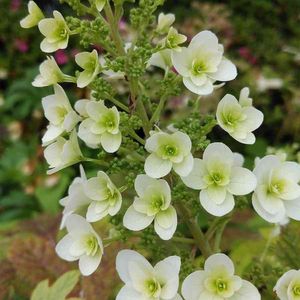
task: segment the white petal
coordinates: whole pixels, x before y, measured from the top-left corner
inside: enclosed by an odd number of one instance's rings
[[[299,274],[299,271],[293,270],[289,270],[280,277],[275,286],[274,289],[277,295],[280,300],[288,300],[288,287],[293,279]]]
[[[260,127],[260,126],[263,122],[264,118],[264,116],[262,112],[253,107],[245,107],[244,109],[243,107],[243,112],[247,117],[245,121],[241,124],[243,128],[249,132],[253,131]]]
[[[110,180],[108,176],[103,172],[101,172],[98,177],[93,177],[84,182],[83,185],[84,191],[87,196],[91,199],[95,201],[101,201],[106,199],[107,197],[107,185]]]
[[[214,79],[220,81],[227,81],[235,79],[237,75],[237,70],[235,65],[229,60],[225,58],[224,57],[218,67],[218,71],[214,73],[210,73],[209,76]]]
[[[284,176],[284,177],[297,183],[300,182],[300,165],[299,163],[287,161],[287,162],[282,163],[282,164],[280,167],[280,173],[285,175]]]
[[[233,165],[237,167],[242,167],[244,163],[245,160],[243,155],[239,153],[235,152],[233,153],[234,157],[234,161]]]
[[[214,201],[209,198],[206,190],[202,190],[199,195],[201,204],[206,211],[215,216],[223,216],[233,210],[235,203],[232,194],[228,193],[227,192],[226,197],[223,203],[219,205],[217,205]]]
[[[191,57],[190,52],[191,51],[184,47],[182,47],[180,52],[174,51],[172,51],[172,56],[171,56],[174,67],[179,74],[185,77],[188,77],[190,73],[190,70],[192,63],[193,58]]]
[[[189,77],[184,77],[183,80],[183,82],[187,89],[188,89],[192,92],[199,95],[208,95],[212,93],[214,88],[213,89],[213,85],[212,81],[208,80],[207,80],[205,84],[201,85],[195,85]]]
[[[269,174],[272,169],[278,167],[281,163],[279,158],[275,155],[268,155],[259,160],[253,171],[254,174],[256,175],[258,183],[259,182],[264,181],[268,181]]]
[[[295,220],[300,221],[300,198],[299,198],[295,200],[285,201],[284,203],[286,211],[287,216]]]
[[[202,31],[196,35],[195,35],[191,41],[190,46],[196,46],[199,48],[203,47],[207,48],[211,50],[216,50],[218,47],[218,39],[216,35],[212,32],[207,30],[203,30],[205,31]]]
[[[131,282],[131,278],[129,274],[129,262],[138,262],[144,265],[146,269],[152,270],[152,266],[151,265],[142,255],[135,251],[131,250],[121,250],[118,254],[116,258],[116,269],[119,275],[119,276],[124,283],[129,283]]]
[[[66,225],[68,232],[75,236],[76,236],[76,232],[80,232],[81,233],[85,232],[88,233],[93,232],[93,229],[91,225],[82,217],[78,215],[72,214],[74,215],[69,216],[66,221]]]
[[[154,218],[154,216],[148,216],[145,214],[140,213],[135,210],[133,206],[134,205],[131,205],[126,212],[123,219],[123,225],[127,228],[134,231],[138,231],[143,229],[150,225],[152,222]]]
[[[116,298],[116,300],[144,300],[144,297],[140,293],[136,291],[130,286],[125,285],[119,292]]]
[[[156,182],[156,180],[144,174],[141,174],[137,176],[135,180],[134,186],[137,193],[140,197],[143,197],[144,194],[146,189],[151,185],[154,185]]]
[[[155,219],[160,226],[166,229],[171,227],[175,222],[177,225],[177,214],[175,208],[172,206],[169,207],[169,208],[163,211],[161,211],[156,215]]]
[[[243,299],[252,300],[260,300],[261,298],[261,297],[256,287],[251,283],[245,280],[243,280],[243,284],[241,288],[231,297],[227,300],[239,300]]]
[[[84,255],[80,257],[79,262],[79,269],[82,274],[82,275],[87,276],[91,275],[94,271],[95,272],[101,262],[102,256],[101,252],[100,252],[93,256],[90,256]]]
[[[232,170],[229,186],[227,187],[228,191],[234,195],[244,195],[248,194],[254,190],[256,188],[257,182],[255,175],[250,171],[247,169],[239,167],[233,167]]]
[[[203,181],[203,177],[207,174],[207,169],[206,171],[205,163],[200,159],[196,158],[195,157],[192,171],[187,175],[189,176],[181,177],[181,178],[185,185],[191,188],[198,190],[203,189],[207,187],[207,184]]]
[[[166,222],[166,218],[159,217],[160,224],[158,221],[157,217],[159,214],[156,217],[154,221],[154,228],[156,232],[160,237],[160,238],[164,240],[168,240],[172,238],[176,230],[177,226],[177,216],[176,211],[172,206],[168,209],[172,212],[171,213],[170,217],[169,217]],[[171,223],[171,226],[166,228],[166,226],[161,226],[161,224],[165,225],[169,223]]]
[[[181,176],[185,176],[189,175],[193,168],[194,159],[193,158],[192,154],[188,154],[190,155],[185,156],[182,162],[180,163],[175,163],[173,164],[173,168],[176,173]]]
[[[117,151],[118,150],[120,146],[122,141],[122,137],[121,132],[116,133],[118,134],[113,134],[105,132],[105,133],[102,134],[100,140],[101,144],[105,151],[109,153],[113,153]]]
[[[232,261],[227,255],[220,253],[212,255],[205,261],[205,263],[204,267],[205,271],[212,271],[221,266],[226,268],[227,272],[231,275],[233,276],[235,271],[234,265]]]
[[[108,211],[109,203],[108,203],[105,201],[94,201],[89,205],[86,216],[86,220],[89,222],[96,222],[102,219],[106,216],[108,215]]]
[[[81,119],[75,112],[76,111],[71,110],[66,116],[64,120],[63,125],[64,129],[68,132],[71,132],[77,124]]]
[[[87,114],[86,108],[87,104],[91,101],[86,99],[82,99],[77,101],[76,100],[75,107],[74,105],[76,111],[82,116],[87,117],[88,117],[88,112]]]
[[[172,162],[168,160],[164,160],[158,157],[156,154],[152,153],[147,158],[144,165],[145,171],[147,175],[153,178],[158,178],[163,177],[169,173],[171,171],[172,167]]]
[[[227,188],[223,186],[219,186],[212,185],[208,186],[206,190],[207,194],[211,201],[213,201],[215,204],[220,205],[225,201],[226,196],[227,192]]]
[[[62,127],[56,126],[50,124],[47,128],[47,130],[42,138],[43,147],[54,141],[64,132],[64,129]]]
[[[182,294],[185,300],[199,300],[199,297],[204,288],[203,283],[206,278],[206,276],[205,271],[196,271],[187,276],[183,282],[182,287]]]
[[[68,234],[62,238],[58,243],[56,246],[55,250],[58,255],[58,256],[67,261],[74,261],[78,259],[78,258],[71,255],[69,251],[74,241],[73,237],[69,234]]]
[[[232,164],[234,159],[233,153],[232,152],[229,147],[222,143],[216,142],[217,143],[212,143],[208,145],[203,154],[203,160],[206,162],[213,161],[217,158],[221,158],[225,163]]]

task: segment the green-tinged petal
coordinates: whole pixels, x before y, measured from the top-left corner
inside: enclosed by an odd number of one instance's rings
[[[234,167],[232,170],[231,175],[230,182],[227,188],[229,192],[233,194],[234,195],[244,195],[248,194],[254,190],[256,188],[257,182],[255,175],[250,171],[244,168],[238,167]]]
[[[100,139],[101,145],[105,151],[109,153],[113,153],[117,151],[118,150],[120,146],[122,141],[122,137],[121,132],[120,132],[116,134],[111,134],[107,132],[106,132],[102,134]]]
[[[124,216],[123,223],[124,226],[129,229],[135,231],[139,231],[146,228],[147,227],[151,224],[154,219],[154,216],[148,216],[145,214],[140,213],[135,210],[133,206],[130,206],[126,212]]]
[[[171,170],[172,166],[172,162],[168,160],[164,160],[158,157],[156,154],[153,153],[149,155],[145,162],[145,166],[144,166],[146,174],[151,177],[154,178],[158,178],[163,177],[168,174]]]

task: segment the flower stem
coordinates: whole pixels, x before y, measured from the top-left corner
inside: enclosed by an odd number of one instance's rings
[[[109,165],[108,163],[101,160],[91,158],[83,157],[82,160],[86,162],[91,162],[101,166],[108,167]]]
[[[165,105],[165,103],[167,99],[167,98],[164,94],[160,99],[159,103],[157,107],[150,120],[150,124],[152,124],[152,125],[158,121],[160,117],[162,111]]]
[[[189,228],[190,231],[193,236],[196,243],[202,254],[205,258],[208,258],[212,253],[211,247],[210,246],[204,234],[201,229],[198,225],[195,220],[191,215],[190,211],[189,210],[184,204],[180,203],[179,202],[176,206],[180,214]]]
[[[113,97],[112,97],[108,95],[107,96],[108,100],[110,101],[117,106],[123,110],[128,113],[130,112],[127,106],[122,103]]]

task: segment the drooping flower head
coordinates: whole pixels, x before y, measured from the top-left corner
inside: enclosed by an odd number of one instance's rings
[[[20,21],[20,26],[23,28],[30,28],[38,25],[39,21],[43,19],[44,18],[44,14],[43,13],[36,3],[33,1],[29,1],[28,4],[28,9],[29,15],[24,18]]]
[[[215,216],[222,216],[233,210],[235,204],[233,195],[245,195],[253,191],[256,186],[256,179],[253,173],[247,169],[241,167],[237,162],[236,157],[226,145],[221,143],[212,143],[205,150],[202,159],[195,158],[193,170],[191,172],[188,176],[182,178],[183,182],[189,187],[201,191],[199,196],[201,204],[206,211]]]
[[[65,237],[60,240],[55,249],[58,255],[63,259],[67,261],[74,261],[79,260],[79,269],[83,276],[87,276],[91,275],[98,267],[101,261],[103,253],[103,247],[102,240],[89,223],[82,217],[78,215],[70,215],[66,220],[66,226],[68,233]]]
[[[224,50],[222,45],[218,43],[217,37],[211,31],[202,31],[194,37],[187,48],[183,47],[180,52],[172,52],[172,58],[173,64],[178,73],[183,76],[183,84],[191,91],[199,95],[207,95],[212,93],[214,89],[214,83],[219,80],[220,82],[233,80],[237,75],[237,71],[235,65],[223,56]]]
[[[185,35],[178,33],[178,31],[173,27],[172,26],[169,30],[167,35],[160,43],[164,49],[165,48],[170,49],[174,51],[179,52],[181,51],[181,49],[180,45],[186,42],[187,38]]]
[[[116,152],[119,148],[121,144],[122,136],[119,127],[120,117],[119,112],[115,106],[111,108],[106,107],[103,100],[97,101],[79,100],[75,105],[75,109],[85,118],[79,127],[78,135],[89,147],[93,148],[97,148],[101,145],[106,152],[111,153]]]
[[[47,145],[55,140],[65,132],[71,132],[77,124],[81,119],[73,109],[71,106],[67,96],[63,89],[60,85],[54,85],[54,94],[43,98],[42,101],[42,105],[44,110],[45,116],[49,121],[50,123],[47,128],[46,132],[42,139],[43,145]]]
[[[256,287],[249,282],[240,278],[234,274],[235,270],[234,265],[230,258],[223,254],[214,254],[207,259],[204,266],[204,270],[200,270],[192,273],[184,280],[182,287],[182,294],[185,300],[211,300],[215,299],[222,300],[260,300],[261,297]]]
[[[66,49],[68,45],[70,30],[66,23],[65,19],[60,12],[54,10],[53,14],[53,18],[46,18],[40,21],[38,25],[40,31],[45,37],[40,46],[42,51],[46,53],[50,53],[55,51],[59,49]]]
[[[252,131],[256,130],[263,122],[263,113],[252,106],[252,99],[249,98],[249,88],[245,88],[241,90],[239,101],[232,95],[228,94],[224,96],[218,105],[216,114],[218,123],[221,128],[230,134],[233,138],[242,143],[247,144],[251,144],[255,143],[255,137]]]
[[[160,13],[158,17],[158,23],[156,28],[156,32],[160,34],[164,34],[168,33],[169,30],[171,25],[175,22],[175,15],[170,13],[168,14]]]
[[[253,205],[257,213],[268,222],[275,223],[281,222],[286,216],[296,220],[300,220],[300,216],[299,212],[300,206],[300,165],[295,162],[283,161],[283,163],[277,155],[268,155],[258,161],[253,171],[257,178],[258,183],[253,195],[252,200]]]
[[[280,300],[296,300],[300,299],[300,270],[291,270],[282,275],[282,276],[277,282],[275,288],[274,286],[274,290]]]
[[[177,292],[179,284],[179,274],[181,262],[179,256],[171,256],[157,263],[154,267],[141,255],[135,251],[129,250],[123,250],[118,253],[116,261],[116,269],[121,279],[125,284],[118,294],[115,300],[139,300],[143,299],[168,300],[182,300],[182,299]]]
[[[188,135],[182,132],[178,131],[177,132],[170,134],[163,132],[159,132],[153,133],[151,137],[147,139],[145,147],[147,151],[151,153],[146,160],[145,165],[145,171],[147,175],[153,178],[159,178],[164,176],[168,174],[172,169],[181,176],[187,176],[193,168],[193,157],[191,153],[192,144],[190,139]]]
[[[125,227],[131,230],[136,231],[144,229],[154,221],[154,228],[156,232],[163,240],[167,240],[171,239],[177,227],[177,214],[175,209],[171,204],[171,191],[167,181],[160,179],[161,180],[154,179],[146,175],[138,175],[135,181],[135,189],[138,195],[135,199],[133,205],[130,206],[124,216],[123,222]]]

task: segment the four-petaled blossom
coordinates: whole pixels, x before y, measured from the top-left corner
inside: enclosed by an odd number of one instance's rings
[[[125,284],[123,288],[119,291],[116,300],[161,300],[183,300],[177,292],[179,284],[179,274],[181,262],[179,256],[170,256],[159,262],[153,267],[143,256],[136,252],[131,250],[123,250],[118,253],[116,260],[116,269],[121,279]]]
[[[217,81],[226,81],[233,80],[237,75],[237,71],[235,65],[227,59],[223,57],[224,50],[222,45],[218,43],[218,38],[211,31],[202,31],[194,37],[188,47],[181,48],[181,52],[172,52],[172,58],[173,64],[178,73],[182,76],[184,85],[191,91],[199,95],[207,95],[212,93],[214,89],[214,83]]]
[[[99,171],[96,177],[91,178],[84,182],[84,191],[85,195],[92,200],[91,204],[89,206],[87,211],[86,218],[88,222],[95,222],[103,218],[108,215],[113,216],[117,214],[121,207],[122,201],[122,197],[120,192],[108,176],[103,171]]]
[[[83,52],[79,53],[75,56],[75,60],[76,62],[84,71],[80,72],[78,77],[77,80],[77,86],[80,88],[86,87],[88,85],[93,81],[98,74],[100,69],[99,59],[98,54],[96,50],[91,51],[93,52]]]
[[[203,159],[195,158],[192,172],[187,176],[182,178],[183,182],[189,187],[201,191],[199,196],[201,205],[211,214],[217,216],[222,216],[233,210],[235,204],[233,195],[245,195],[251,192],[255,189],[257,181],[253,173],[247,169],[243,168],[236,164],[235,156],[229,148],[224,143],[212,143],[204,150]]]
[[[274,155],[269,155],[259,160],[253,171],[257,178],[258,183],[251,200],[257,213],[263,218],[269,222],[274,223],[280,222],[287,216],[293,219],[300,221],[300,184],[299,186],[300,178],[300,165],[295,162],[282,162],[278,156]]]
[[[233,138],[242,143],[247,144],[254,144],[256,139],[252,131],[256,130],[262,123],[264,118],[263,113],[252,106],[252,99],[249,98],[249,88],[245,88],[241,90],[239,101],[232,95],[229,94],[225,95],[218,105],[216,114],[218,123],[221,128],[230,134]]]
[[[142,230],[148,226],[154,221],[154,229],[161,239],[168,240],[172,238],[177,227],[177,216],[175,208],[171,204],[171,192],[167,181],[161,179],[159,180],[151,178],[146,175],[138,175],[135,181],[135,189],[138,195],[135,199],[133,205],[130,206],[124,216],[123,223],[125,227],[131,230],[136,231]]]
[[[300,298],[300,270],[289,270],[289,271],[282,275],[282,277],[278,280],[274,289],[277,295],[280,300],[299,300]]]
[[[81,119],[73,109],[70,104],[67,96],[62,87],[58,85],[54,85],[54,94],[43,98],[42,100],[42,104],[44,111],[45,117],[49,120],[50,124],[48,125],[47,130],[45,134],[42,139],[43,145],[47,145],[55,140],[62,134],[65,132],[71,132],[77,124]]]
[[[81,164],[80,166],[80,177],[76,177],[72,182],[69,187],[68,192],[68,196],[65,197],[60,200],[60,204],[64,207],[62,220],[61,221],[60,229],[63,229],[65,226],[65,222],[68,217],[72,214],[81,212],[82,210],[86,210],[88,205],[93,201],[89,198],[87,196],[84,192],[84,188],[83,184],[87,181],[86,174]]]
[[[39,68],[40,74],[36,76],[36,77],[32,83],[33,86],[38,87],[43,87],[52,85],[56,84],[60,82],[68,81],[69,76],[63,73],[60,69],[55,60],[52,56],[50,56],[43,62],[41,64]]]
[[[172,63],[171,56],[172,50],[170,49],[165,49],[152,54],[152,55],[148,62],[148,66],[155,66],[160,68],[166,71],[172,67]]]
[[[55,51],[59,49],[66,49],[68,45],[70,30],[67,25],[65,20],[61,13],[57,11],[53,11],[53,18],[46,18],[40,21],[38,25],[40,31],[45,37],[40,46],[42,51],[46,53],[50,53]]]
[[[179,34],[177,30],[173,27],[171,27],[168,32],[167,37],[163,39],[160,43],[163,47],[174,50],[174,51],[179,52],[181,51],[181,47],[178,45],[184,44],[182,43],[186,42],[187,38],[185,35],[181,34]]]
[[[191,141],[188,135],[179,131],[171,134],[163,132],[157,132],[152,134],[146,141],[145,148],[150,154],[146,160],[144,168],[147,175],[154,178],[159,178],[164,176],[168,174],[171,170],[173,168],[175,172],[181,176],[187,176],[191,171],[193,167],[193,157],[191,153],[191,148],[192,146]]]
[[[100,144],[106,152],[111,153],[116,152],[119,148],[121,144],[122,138],[121,133],[119,129],[119,125],[120,117],[119,112],[115,106],[111,108],[107,108],[102,100],[98,101],[79,100],[75,105],[75,109],[84,117],[86,117],[80,125],[78,134],[79,138],[83,140],[89,147],[94,148],[98,148]]]
[[[175,21],[175,15],[170,13],[168,14],[160,13],[158,17],[158,23],[156,28],[156,32],[160,34],[164,34],[168,32],[170,27]]]
[[[95,0],[95,4],[98,11],[101,12],[103,9],[107,1],[108,0]]]
[[[214,254],[207,259],[204,266],[204,270],[195,271],[184,280],[182,287],[182,294],[185,300],[260,300],[261,297],[256,287],[251,283],[242,279],[238,276],[234,275],[235,271],[234,265],[230,258],[224,254]]]
[[[36,3],[33,1],[29,1],[28,4],[28,9],[29,15],[24,18],[20,21],[20,26],[23,28],[30,28],[38,25],[39,21],[43,19],[44,18],[44,14],[43,13]]]
[[[67,261],[74,261],[79,260],[79,269],[83,276],[87,276],[91,275],[98,267],[101,261],[103,253],[103,247],[102,240],[92,227],[83,217],[74,214],[69,216],[66,220],[66,226],[68,234],[60,240],[56,247],[56,251],[59,256],[63,259]]]
[[[48,164],[50,169],[46,174],[52,174],[62,169],[79,162],[82,158],[82,154],[78,142],[77,135],[75,130],[73,130],[70,136],[69,141],[62,137],[58,137],[56,141],[45,148],[44,153],[45,158]]]

